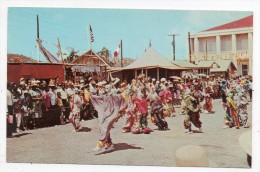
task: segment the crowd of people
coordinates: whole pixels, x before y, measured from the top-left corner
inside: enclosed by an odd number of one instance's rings
[[[11,83],[7,83],[7,137],[11,137],[13,132],[18,132],[25,130],[66,124],[71,123],[73,127],[73,131],[81,131],[81,126],[80,121],[94,118],[98,118],[99,139],[94,151],[111,150],[113,147],[110,131],[113,127],[113,125],[121,116],[125,120],[122,128],[122,132],[130,132],[133,134],[148,134],[152,131],[147,124],[150,123],[157,126],[159,130],[168,130],[167,117],[172,117],[176,116],[175,105],[181,105],[181,110],[179,115],[186,115],[183,123],[186,133],[193,133],[192,124],[202,132],[202,124],[200,117],[200,113],[214,113],[213,104],[213,99],[222,99],[223,108],[225,109],[224,120],[225,127],[233,128],[249,127],[247,113],[247,102],[252,100],[252,77],[232,77],[228,78],[211,76],[200,77],[196,76],[186,79],[176,77],[172,79],[161,78],[160,81],[141,74],[136,78],[127,83],[126,81],[120,83],[120,79],[111,77],[110,81],[103,81],[97,82],[91,77],[76,83],[70,81],[61,83],[55,78],[50,80],[47,85],[46,81],[40,81],[33,79],[27,81],[22,77],[19,84]]]

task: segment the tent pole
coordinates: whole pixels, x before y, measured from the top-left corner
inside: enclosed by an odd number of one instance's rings
[[[137,70],[135,68],[135,80],[137,77]]]
[[[145,68],[146,77],[147,79],[148,75],[147,68],[146,70]]]

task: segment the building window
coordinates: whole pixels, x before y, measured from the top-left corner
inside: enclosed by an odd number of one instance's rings
[[[231,35],[224,35],[226,36],[221,36],[221,51],[231,51],[232,49],[232,40]]]
[[[242,75],[248,75],[248,65],[242,65]]]
[[[199,38],[199,52],[206,53],[207,50],[207,53],[211,53],[216,52],[216,37],[209,37],[205,38]],[[207,44],[207,49],[206,47]]]
[[[238,34],[240,35],[236,35],[236,42],[237,50],[248,50],[248,34]]]

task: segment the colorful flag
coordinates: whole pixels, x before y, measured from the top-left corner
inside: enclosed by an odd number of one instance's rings
[[[94,37],[93,32],[91,26],[92,25],[89,25],[90,37],[91,44],[93,41],[94,43]]]
[[[114,53],[114,57],[118,57],[120,51],[121,45],[121,44],[120,42],[115,52]]]

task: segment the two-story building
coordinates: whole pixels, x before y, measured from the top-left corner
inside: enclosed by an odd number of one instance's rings
[[[194,34],[191,34],[190,38],[190,44],[191,54],[190,61],[196,64],[201,61],[224,60],[231,60],[234,64],[237,70],[236,75],[252,75],[252,71],[253,57],[252,59],[253,51],[253,15],[247,17],[228,23],[205,30]]]

